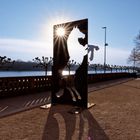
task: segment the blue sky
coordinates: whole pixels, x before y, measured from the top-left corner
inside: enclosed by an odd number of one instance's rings
[[[53,36],[52,31],[52,27],[54,24],[77,20],[81,19],[88,18],[89,22],[89,44],[97,45],[100,47],[99,51],[95,52],[95,57],[93,63],[99,63],[103,64],[104,33],[103,26],[107,26],[107,42],[109,45],[107,48],[107,63],[112,64],[123,65],[127,65],[127,59],[132,49],[135,45],[133,40],[140,30],[140,7],[139,9],[140,1],[138,0],[69,0],[8,0],[0,0],[0,57],[5,55],[13,59],[30,60],[37,56],[52,56],[53,46],[52,40]]]

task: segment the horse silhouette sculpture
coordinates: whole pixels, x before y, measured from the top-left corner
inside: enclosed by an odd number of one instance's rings
[[[52,86],[53,84],[52,93],[52,103],[58,103],[67,102],[66,99],[67,98],[71,99],[72,102],[77,102],[77,105],[82,106],[87,106],[87,53],[88,51],[86,50],[87,46],[87,20],[88,19],[69,23],[68,23],[57,25],[54,26],[54,59],[52,72],[53,81]],[[71,83],[68,77],[65,78],[62,74],[63,70],[67,67],[69,60],[75,60],[80,64],[79,66],[76,70],[74,77],[74,81],[75,82]],[[66,35],[62,37],[58,37],[56,34],[56,29],[59,27],[64,27],[66,30]]]

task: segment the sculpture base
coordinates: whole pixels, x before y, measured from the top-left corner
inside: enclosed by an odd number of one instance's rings
[[[80,114],[83,110],[84,109],[79,107],[75,107],[73,108],[69,111],[68,112],[68,113],[73,114]]]
[[[47,109],[51,107],[53,105],[51,104],[47,104],[40,106],[40,108],[45,109]]]
[[[84,109],[85,108],[74,106],[76,107],[72,108],[69,112],[68,110],[68,113],[75,114],[80,114]],[[39,107],[42,109],[47,109],[51,108],[52,104],[46,104]],[[87,109],[88,109],[96,105],[95,103],[88,103],[87,105]]]
[[[89,103],[88,101],[87,108],[88,109],[96,105],[95,103]]]
[[[68,113],[75,114],[79,114],[85,109],[80,107],[79,107],[75,107],[73,108],[69,111],[68,112]],[[87,109],[88,109],[96,105],[95,103],[88,103],[87,105]]]

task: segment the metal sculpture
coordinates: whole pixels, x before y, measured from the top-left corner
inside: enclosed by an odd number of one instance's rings
[[[54,26],[54,38],[53,43],[54,41],[53,56],[52,79],[52,104],[58,104],[56,103],[63,104],[70,104],[78,106],[78,107],[87,108],[88,95],[87,94],[88,90],[87,83],[88,60],[88,49],[87,51],[88,43],[88,19],[82,19],[84,20],[80,20],[61,24],[55,25]],[[75,51],[79,47],[80,52],[77,52],[77,56],[82,55],[80,58],[80,63],[76,70],[74,75],[63,76],[63,72],[66,68],[68,64],[69,60],[73,60],[73,54],[71,50],[74,49]],[[78,37],[77,40],[79,46],[74,46],[74,44],[70,47],[68,43],[70,36],[70,34],[75,30],[80,33],[81,37]]]

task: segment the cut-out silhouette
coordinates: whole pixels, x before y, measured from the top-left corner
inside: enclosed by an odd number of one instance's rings
[[[53,80],[52,85],[53,85],[52,90],[52,103],[65,103],[76,104],[74,103],[75,101],[77,106],[81,106],[87,108],[87,58],[87,52],[86,48],[88,43],[87,44],[88,33],[87,35],[88,28],[87,23],[88,25],[88,20],[86,19],[84,20],[77,21],[56,25],[54,27],[54,59],[52,73]],[[74,58],[78,58],[80,65],[77,69],[74,76],[74,82],[71,83],[70,76],[68,77],[70,78],[65,78],[62,74],[63,70],[65,69],[67,65],[69,60],[76,59]],[[65,35],[63,36],[59,36],[55,33],[59,27],[64,28],[65,30]],[[75,46],[74,44],[76,43],[71,43],[75,40],[75,42],[77,42]],[[73,32],[76,35],[72,36]],[[71,39],[71,35],[72,37],[74,40]]]
[[[94,48],[96,51],[99,50],[99,47],[94,45],[88,45],[88,49],[87,47],[88,51],[88,55],[90,53],[89,57],[89,61],[92,61],[94,57]]]
[[[74,60],[80,64],[81,64],[83,60],[83,56],[87,54],[86,46],[81,45],[78,40],[79,38],[83,38],[83,39],[85,38],[85,34],[82,33],[77,26],[75,27],[74,27],[70,34],[67,42],[68,46],[68,51],[70,59],[70,60]]]

